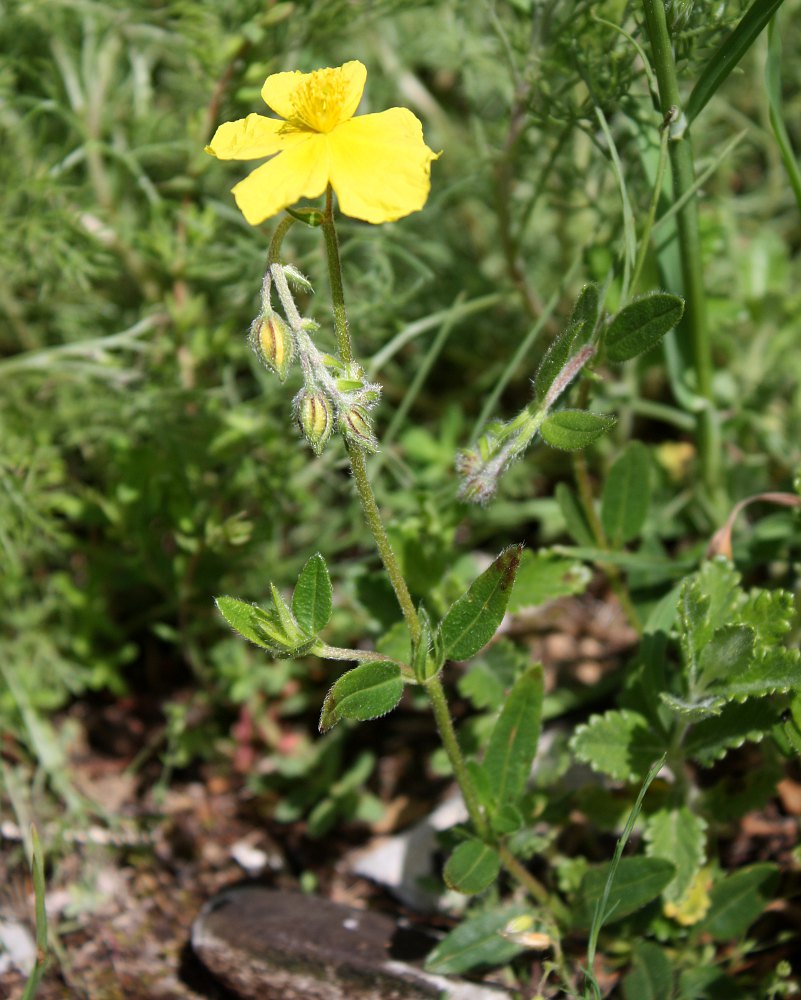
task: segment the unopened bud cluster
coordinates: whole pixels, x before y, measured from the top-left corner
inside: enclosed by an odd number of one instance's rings
[[[290,266],[273,264],[265,276],[262,292],[262,311],[251,327],[249,338],[252,347],[261,362],[284,382],[293,363],[298,360],[305,383],[293,400],[293,412],[302,433],[316,454],[320,455],[336,428],[349,445],[370,453],[378,452],[378,447],[369,413],[380,397],[380,386],[366,381],[363,369],[355,361],[346,364],[334,357],[319,351],[311,336],[319,327],[314,321],[300,316],[288,283],[307,289],[311,287],[301,273]],[[271,306],[271,290],[274,285],[287,319],[282,318]]]

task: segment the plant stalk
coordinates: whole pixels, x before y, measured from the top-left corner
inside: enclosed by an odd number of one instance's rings
[[[679,334],[685,338],[685,354],[690,358],[696,377],[695,393],[706,403],[696,415],[697,441],[703,482],[710,496],[716,497],[721,489],[718,435],[712,388],[712,357],[707,325],[707,312],[704,286],[697,199],[693,196],[686,198],[676,220],[680,255],[685,311]],[[646,31],[649,39],[657,81],[661,110],[666,119],[675,107],[681,120],[681,103],[675,61],[664,9],[664,0],[643,0]],[[692,145],[689,132],[671,135],[669,145],[674,201],[684,198],[694,185],[695,174]]]

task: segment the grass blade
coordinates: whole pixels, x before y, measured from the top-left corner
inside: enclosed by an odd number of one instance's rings
[[[768,34],[768,51],[765,70],[766,86],[769,105],[769,120],[800,211],[801,209],[801,174],[781,112],[781,38],[777,25],[777,20],[774,16],[769,25]]]

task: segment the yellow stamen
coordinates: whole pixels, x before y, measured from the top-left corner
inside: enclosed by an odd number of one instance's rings
[[[317,132],[329,132],[340,122],[343,108],[347,95],[345,82],[339,69],[325,68],[308,74],[292,96],[291,101],[294,113],[293,119],[298,121]]]

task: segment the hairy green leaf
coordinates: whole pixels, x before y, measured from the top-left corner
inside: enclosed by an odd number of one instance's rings
[[[740,746],[747,741],[760,742],[779,719],[780,711],[776,706],[765,700],[726,704],[715,717],[702,720],[693,726],[684,740],[683,747],[685,754],[707,767],[725,755],[727,750]]]
[[[607,903],[606,913],[601,915],[605,923],[612,923],[638,910],[659,896],[675,876],[675,866],[670,862],[661,858],[633,857],[619,860]],[[590,926],[596,907],[602,900],[610,872],[611,862],[588,869],[583,877],[577,902],[576,922],[579,927]]]
[[[567,363],[572,353],[586,344],[592,334],[597,318],[599,302],[597,285],[589,284],[580,293],[567,327],[552,341],[541,362],[534,379],[534,390],[536,399],[542,402],[548,394],[549,390]]]
[[[508,610],[514,612],[522,608],[535,607],[561,596],[582,593],[590,583],[592,574],[589,568],[582,563],[542,549],[535,553],[530,550],[525,550],[522,555],[509,603]]]
[[[648,817],[645,833],[648,856],[666,859],[672,862],[676,868],[675,876],[665,889],[664,896],[667,901],[677,901],[683,896],[706,859],[706,823],[701,817],[697,816],[686,806],[660,809]]]
[[[729,874],[714,886],[710,894],[710,907],[706,918],[699,926],[699,931],[706,932],[718,940],[726,940],[743,935],[748,928],[761,914],[772,899],[778,883],[778,866],[768,863],[759,863]]]
[[[720,688],[726,689],[729,682],[733,681],[743,674],[753,659],[754,645],[754,631],[746,626],[732,624],[718,629],[700,651],[698,658],[698,671],[697,682],[699,687],[707,688],[716,682],[715,693],[722,693]]]
[[[461,974],[479,966],[502,965],[524,950],[524,946],[502,937],[500,933],[510,921],[530,911],[526,904],[513,904],[483,911],[476,916],[465,919],[438,944],[428,955],[425,966],[429,972],[445,974]]]
[[[618,548],[639,535],[645,521],[650,503],[650,459],[647,447],[639,441],[631,441],[609,471],[603,487],[601,510],[601,520],[608,540],[613,548]]]
[[[475,580],[466,593],[453,604],[441,623],[439,631],[445,658],[457,660],[468,659],[485,646],[496,632],[504,616],[511,593],[523,546],[511,546],[503,551],[490,566]]]
[[[594,537],[576,495],[566,483],[559,482],[555,490],[555,498],[564,519],[567,531],[576,543],[583,546],[593,546],[595,542]]]
[[[306,563],[299,576],[292,596],[292,610],[299,625],[309,636],[316,636],[329,622],[332,611],[332,587],[327,567],[321,553],[315,553]]]
[[[615,424],[616,420],[614,416],[579,410],[560,410],[549,416],[543,423],[540,429],[541,434],[546,443],[559,450],[572,451],[582,450],[605,433]]]
[[[515,801],[524,791],[536,751],[540,733],[543,692],[543,673],[541,665],[537,664],[520,677],[513,687],[494,726],[484,758],[484,768],[490,779],[496,802],[500,805]]]
[[[272,651],[274,644],[269,641],[263,629],[267,616],[265,612],[257,606],[229,596],[220,596],[215,599],[215,604],[225,620],[234,630],[251,642],[261,647]]]
[[[733,31],[727,36],[712,55],[702,71],[691,93],[684,110],[688,126],[695,119],[737,65],[780,6],[783,0],[755,0]]]
[[[613,363],[622,363],[651,349],[679,322],[683,314],[684,302],[680,297],[668,293],[656,292],[634,300],[613,317],[606,332],[605,342],[607,358]]]
[[[404,684],[400,666],[394,663],[368,662],[357,667],[341,676],[330,689],[323,704],[319,725],[320,732],[325,732],[342,719],[364,721],[383,716],[395,708],[402,696]]]
[[[661,733],[640,713],[626,709],[593,716],[587,723],[577,727],[570,745],[578,759],[588,764],[595,770],[609,775],[617,780],[636,780],[645,775],[650,767],[667,749],[666,742]]]
[[[476,838],[472,838],[458,845],[447,860],[442,873],[447,887],[468,895],[480,893],[495,881],[500,870],[501,862],[497,852]]]

